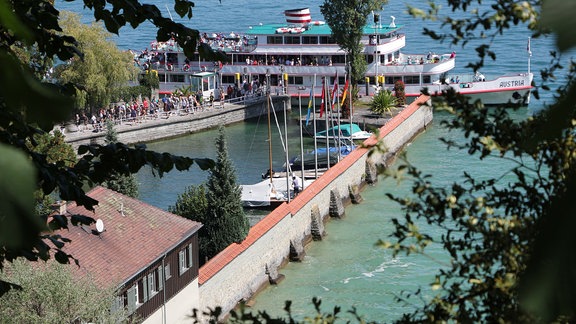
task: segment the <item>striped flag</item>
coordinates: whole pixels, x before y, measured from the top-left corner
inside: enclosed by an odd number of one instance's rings
[[[320,112],[319,117],[321,118],[324,112],[324,108],[325,92],[326,92],[325,87],[325,81],[323,77],[322,82],[322,90],[321,101]]]
[[[309,99],[308,108],[306,119],[306,126],[308,126],[312,109],[313,95],[313,86],[310,91],[310,95]]]
[[[342,101],[341,105],[344,105],[346,98],[348,90],[349,84],[349,79],[346,79],[345,85],[344,88],[342,97]]]

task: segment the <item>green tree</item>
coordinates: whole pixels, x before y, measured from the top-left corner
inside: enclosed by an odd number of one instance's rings
[[[159,89],[160,85],[158,74],[158,70],[146,70],[145,73],[139,75],[139,82],[140,86],[144,87],[148,90],[145,94],[146,97],[151,98],[152,96],[152,91],[156,89]]]
[[[134,198],[138,198],[139,194],[138,187],[138,183],[136,178],[134,174],[123,174],[113,171],[112,171],[106,180],[105,180],[100,184],[105,187],[123,194]],[[104,140],[106,145],[115,145],[118,141],[118,135],[114,127],[114,123],[110,120],[106,120],[106,131]]]
[[[0,167],[0,228],[0,269],[22,255],[31,261],[46,260],[54,257],[58,262],[65,263],[74,258],[63,251],[61,246],[69,240],[51,234],[46,230],[65,228],[70,225],[91,224],[95,220],[87,217],[55,215],[49,219],[38,217],[34,207],[35,194],[39,188],[47,195],[54,193],[62,200],[71,201],[92,211],[98,202],[86,195],[84,188],[103,181],[113,170],[122,174],[136,173],[143,165],[150,165],[159,176],[171,170],[187,170],[195,163],[205,170],[213,166],[215,162],[209,159],[196,159],[148,151],[142,144],[132,148],[120,143],[113,145],[83,145],[78,150],[79,160],[71,167],[58,163],[48,163],[45,154],[38,153],[28,146],[34,136],[51,131],[56,123],[67,120],[73,111],[77,86],[73,84],[53,82],[40,72],[48,66],[44,64],[34,65],[23,52],[28,51],[46,62],[52,60],[66,62],[76,56],[76,60],[84,59],[79,43],[73,37],[62,32],[59,19],[60,14],[51,0],[0,0],[0,65],[2,69],[0,76]],[[197,31],[164,17],[156,6],[129,0],[121,0],[110,3],[84,0],[85,7],[94,12],[95,19],[103,21],[107,30],[115,33],[128,24],[134,28],[147,21],[157,27],[157,41],[166,41],[173,37],[190,57],[197,49],[203,57],[226,60],[212,53],[208,46],[198,46],[199,35]],[[193,3],[186,0],[175,0],[174,10],[179,16],[191,18]],[[0,295],[16,285],[0,280]]]
[[[208,213],[209,209],[206,193],[206,187],[203,183],[197,186],[194,185],[187,187],[183,193],[178,195],[175,205],[168,208],[169,212],[204,224],[210,223],[211,215]],[[202,265],[210,258],[206,251],[209,251],[210,246],[210,238],[206,230],[206,226],[203,226],[199,231],[199,260]]]
[[[107,32],[101,24],[95,23],[91,25],[86,25],[81,22],[78,14],[62,11],[60,23],[65,34],[73,36],[78,43],[79,50],[83,53],[83,57],[75,56],[63,64],[57,66],[55,76],[58,81],[64,83],[73,83],[80,87],[77,91],[77,103],[80,109],[87,107],[93,112],[97,109],[107,106],[113,100],[114,89],[126,85],[129,80],[135,80],[138,70],[134,67],[132,53],[119,50],[111,39],[111,34]]]
[[[35,134],[30,140],[26,146],[35,153],[44,155],[46,158],[46,162],[58,167],[73,167],[77,161],[77,157],[72,146],[65,142],[65,137],[59,130],[55,130],[53,134],[49,133]],[[45,194],[42,188],[40,188],[35,191],[34,197],[36,204],[36,212],[38,216],[46,216],[52,212],[52,205],[56,200],[49,194]]]
[[[201,263],[213,257],[233,242],[239,243],[245,239],[250,228],[249,221],[244,212],[241,199],[241,189],[237,182],[236,174],[231,161],[228,156],[224,127],[220,126],[219,135],[216,141],[217,153],[216,165],[210,172],[206,186],[192,187],[188,188],[186,192],[179,196],[175,206],[168,208],[171,212],[202,223],[203,227],[199,233]]]
[[[209,171],[209,175],[207,183],[207,199],[209,208],[209,212],[213,219],[209,224],[205,224],[206,230],[212,241],[212,249],[208,249],[207,254],[211,258],[233,242],[239,243],[245,239],[250,228],[249,221],[245,214],[242,206],[241,193],[241,189],[237,182],[236,172],[228,155],[224,126],[220,126],[219,131],[219,135],[216,141],[217,155],[216,164],[214,168]]]
[[[363,46],[361,42],[364,27],[367,23],[367,18],[372,12],[381,10],[387,0],[325,0],[323,4],[320,6],[320,10],[331,30],[332,36],[346,54],[350,63],[350,75],[352,88],[356,89],[359,80],[362,80],[366,71],[366,61],[363,52]]]
[[[18,259],[0,273],[2,280],[17,283],[22,289],[14,289],[0,297],[0,322],[5,323],[67,323],[84,322],[113,323],[127,320],[127,311],[120,309],[110,312],[116,297],[114,287],[103,287],[87,277],[79,277],[74,275],[69,265],[62,265],[55,262],[50,262],[39,267],[32,265],[28,260]]]

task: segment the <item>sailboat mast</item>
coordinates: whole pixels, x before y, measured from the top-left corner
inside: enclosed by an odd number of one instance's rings
[[[273,169],[272,164],[272,144],[271,125],[271,121],[270,102],[271,98],[269,74],[268,72],[266,75],[267,81],[266,79],[267,85],[266,91],[267,101],[267,106],[268,128],[268,137],[269,159],[270,181],[271,184],[273,182],[272,171]]]

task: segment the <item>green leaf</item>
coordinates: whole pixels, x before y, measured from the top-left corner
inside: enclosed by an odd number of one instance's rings
[[[576,12],[576,1],[554,0],[548,0],[543,2],[541,19],[542,25],[549,27],[557,34],[556,41],[558,47],[561,51],[565,51],[576,45],[576,38],[573,32],[576,28],[576,21],[573,17],[573,13]]]
[[[21,22],[14,13],[14,11],[6,0],[0,0],[0,20],[2,23],[3,29],[9,30],[20,38],[30,43],[34,40],[34,36],[30,29]]]
[[[32,164],[28,158],[20,151],[4,144],[0,144],[0,183],[0,246],[5,246],[9,248],[20,249],[31,245],[33,241],[46,226],[34,212],[34,205],[35,177],[36,173]]]

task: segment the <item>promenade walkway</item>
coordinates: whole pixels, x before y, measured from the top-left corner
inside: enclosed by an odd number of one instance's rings
[[[130,118],[114,120],[115,126],[119,141],[126,144],[135,144],[179,136],[241,121],[259,116],[267,112],[265,96],[255,96],[244,98],[238,98],[227,100],[223,103],[216,101],[212,106],[208,104],[197,110],[176,109],[168,112],[163,112]],[[103,144],[105,134],[105,123],[98,124],[74,125],[63,127],[58,127],[63,133],[67,142],[76,148],[83,144]],[[290,99],[285,96],[272,96],[273,108],[277,110],[283,109],[282,102]]]

